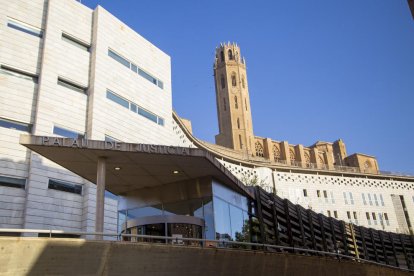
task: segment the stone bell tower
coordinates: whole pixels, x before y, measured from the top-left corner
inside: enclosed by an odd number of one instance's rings
[[[251,154],[252,152],[254,140],[251,111],[248,88],[245,59],[241,57],[240,50],[237,44],[233,43],[222,44],[216,48],[216,53],[214,65],[214,70],[216,97],[219,126],[219,134],[215,136],[216,144]]]

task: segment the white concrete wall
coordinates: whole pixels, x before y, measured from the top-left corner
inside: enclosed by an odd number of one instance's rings
[[[414,182],[410,182],[393,180],[383,180],[366,177],[351,177],[332,175],[323,175],[274,171],[265,167],[251,168],[240,165],[220,160],[236,177],[243,181],[250,181],[254,178],[260,184],[269,192],[273,192],[273,187],[275,187],[277,195],[283,198],[287,198],[294,203],[321,213],[327,216],[329,210],[333,218],[335,210],[338,215],[338,219],[364,226],[382,230],[402,233],[407,231],[407,229],[402,229],[398,224],[396,211],[392,203],[391,194],[403,195],[412,224],[414,217]],[[381,223],[379,214],[383,215],[385,212],[388,216],[389,220],[389,226],[385,220]],[[366,212],[369,212],[370,218],[369,222],[366,217]],[[352,215],[350,220],[347,216],[347,210]],[[376,222],[372,218],[372,213],[376,214]],[[361,194],[365,195],[366,203],[365,205]],[[357,220],[354,219],[353,212],[357,213]],[[381,204],[380,195],[382,195],[384,206]],[[352,193],[353,203],[350,199],[349,193]],[[304,196],[304,189],[307,193],[307,197]],[[320,197],[316,196],[319,189]],[[370,203],[368,194],[372,197]],[[326,190],[327,198],[323,195]],[[346,192],[346,201],[343,193]],[[376,202],[374,194],[377,198]]]

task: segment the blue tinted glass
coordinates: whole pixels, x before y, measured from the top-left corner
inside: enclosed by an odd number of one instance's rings
[[[120,63],[129,68],[130,68],[130,62],[124,58],[112,51],[108,49],[108,55]]]
[[[144,117],[156,123],[157,123],[157,116],[139,107],[138,110],[138,114],[139,114]]]
[[[130,109],[132,109],[130,110],[136,113],[137,111],[137,106],[136,105],[131,103]]]
[[[247,198],[237,193],[226,187],[215,182],[213,182],[213,195],[219,197],[227,202],[240,208],[246,211],[248,210],[248,207]]]
[[[8,22],[7,26],[14,29],[24,32],[28,34],[42,38],[43,33],[41,32],[43,31],[38,31],[25,26],[21,25],[16,22]]]
[[[120,233],[124,230],[126,229],[126,224],[125,226],[126,220],[126,212],[128,211],[124,210],[123,211],[119,211],[118,214],[118,233]]]
[[[107,93],[107,98],[119,104],[124,107],[129,109],[129,102],[126,100],[122,98],[108,90]]]
[[[167,203],[163,204],[164,214],[169,215],[175,214],[176,215],[180,215],[193,216],[203,218],[202,207],[203,209],[202,199],[192,199],[194,200],[189,200],[172,203]]]
[[[135,218],[137,218],[149,216],[162,215],[162,206],[160,205],[154,205],[154,206],[138,208],[128,210],[128,219]]]
[[[119,199],[117,198],[119,197],[114,194],[106,190],[105,191],[105,198],[109,198],[115,200]]]
[[[138,72],[138,68],[135,64],[131,63],[131,70],[135,72],[136,74]]]
[[[241,241],[243,241],[242,238],[246,233],[247,229],[243,229],[244,224],[243,215],[243,211],[239,208],[236,207],[232,205],[229,205],[230,207],[231,230],[232,234],[232,240]]]
[[[83,138],[83,135],[79,133],[69,130],[55,126],[54,126],[53,130],[53,134],[54,134],[65,137],[69,138],[73,138],[75,139],[79,138]]]
[[[157,84],[157,80],[149,74],[144,71],[143,70],[139,68],[138,70],[138,74],[154,84]]]
[[[159,80],[158,81],[158,88],[159,86],[162,90],[164,87],[163,82]]]
[[[214,240],[215,238],[214,222],[214,218],[213,203],[212,198],[209,198],[204,200],[204,211],[203,209],[204,214],[205,226],[205,235],[206,239]]]
[[[164,126],[164,119],[160,118],[159,116],[158,119],[158,124],[162,126]]]
[[[229,204],[222,200],[216,197],[214,197],[214,211],[215,225],[216,239],[223,240],[231,240],[230,214],[229,211]]]
[[[9,120],[3,119],[0,118],[0,127],[1,127],[18,130],[21,131],[30,132],[31,130],[31,126],[27,124],[15,122]]]

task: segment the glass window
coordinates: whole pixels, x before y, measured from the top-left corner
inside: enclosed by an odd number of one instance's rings
[[[318,198],[321,197],[320,190],[317,190],[317,196]]]
[[[354,205],[354,201],[352,192],[349,192],[349,196],[351,205]]]
[[[109,90],[107,90],[106,97],[110,100],[116,103],[117,103],[122,106],[129,109],[129,102],[121,97],[117,95],[113,92]]]
[[[377,196],[376,194],[372,195],[374,196],[375,205],[378,206],[379,206]]]
[[[131,70],[136,73],[138,73],[138,68],[135,64],[131,63]]]
[[[109,56],[123,65],[128,68],[130,68],[130,66],[131,66],[129,61],[113,51],[109,49],[108,50],[108,56]]]
[[[216,197],[214,197],[214,208],[215,228],[216,236],[215,238],[219,240],[231,240],[231,232],[229,204],[222,200]]]
[[[66,129],[56,126],[54,126],[53,130],[53,134],[54,134],[65,137],[69,138],[78,139],[83,139],[84,137],[84,135],[77,132]]]
[[[247,231],[245,230],[247,229],[243,229],[244,223],[243,215],[243,211],[239,208],[236,207],[232,205],[229,205],[230,209],[231,229],[231,236],[232,240],[237,241],[243,241],[245,238],[246,233],[242,233]]]
[[[43,34],[43,31],[40,29],[22,22],[14,19],[8,18],[7,25],[8,27],[24,32],[28,34],[42,38]]]
[[[334,211],[334,217],[337,218],[338,218],[338,214],[337,211]]]
[[[82,185],[75,184],[66,182],[65,181],[49,179],[48,188],[51,189],[77,194],[81,195],[82,193]]]
[[[384,202],[382,194],[380,194],[381,207],[382,206],[384,206]],[[414,198],[413,196],[413,200],[414,202]]]
[[[118,212],[118,233],[122,233],[121,232],[126,230],[126,215],[127,211],[125,210],[123,210]]]
[[[162,126],[164,126],[164,119],[160,117],[158,117],[158,124]]]
[[[347,218],[350,219],[351,219],[351,215],[350,211],[347,211]]]
[[[211,197],[210,197],[203,200],[203,209],[205,224],[205,238],[207,239],[214,240],[215,238],[214,216],[213,205],[213,201]]]
[[[149,74],[140,68],[138,68],[138,74],[142,77],[146,79],[154,84],[157,84],[157,79],[153,77]]]
[[[83,87],[79,85],[69,81],[61,78],[59,76],[57,83],[57,84],[65,87],[75,91],[78,92],[82,93],[86,93],[87,88]]]
[[[138,218],[142,217],[153,216],[161,215],[163,214],[162,209],[162,205],[160,204],[158,205],[156,205],[144,207],[139,208],[129,209],[127,213],[128,219]]]
[[[89,45],[88,45],[81,41],[73,37],[72,36],[65,33],[62,33],[62,40],[79,48],[86,51],[89,51]]]
[[[17,178],[12,177],[0,176],[0,186],[4,186],[8,187],[25,189],[26,180],[25,179]]]
[[[372,205],[372,201],[371,194],[368,193],[369,206],[370,205]]]
[[[202,199],[192,199],[194,200],[178,201],[180,202],[171,203],[167,203],[163,204],[163,208],[165,216],[166,215],[177,215],[192,216],[196,217],[203,218],[203,204]]]
[[[106,190],[105,191],[105,198],[109,198],[114,200],[118,200],[118,196]]]
[[[137,113],[137,109],[138,110],[136,105],[131,103],[130,106],[130,110],[135,113]]]
[[[162,81],[158,80],[157,83],[158,83],[158,87],[162,89],[164,88],[164,85]]]
[[[7,75],[33,81],[35,83],[37,83],[38,79],[39,78],[35,75],[18,69],[2,65],[0,67],[0,74]]]
[[[335,204],[335,201],[334,196],[332,191],[330,192],[331,198],[331,203],[334,204]]]
[[[241,195],[222,185],[215,182],[213,182],[213,192],[214,196],[216,196],[229,203],[246,211],[248,211],[248,207],[247,198]]]
[[[307,190],[305,189],[303,189],[303,196],[306,197],[307,197]]]
[[[343,195],[346,206],[348,203],[346,192],[343,192]]]
[[[366,205],[367,204],[366,200],[365,195],[366,194],[362,193],[363,204]]]
[[[32,125],[15,121],[9,120],[4,118],[0,118],[0,127],[12,129],[20,131],[31,132]]]
[[[140,107],[138,107],[138,114],[156,123],[157,123],[157,116],[146,110]]]

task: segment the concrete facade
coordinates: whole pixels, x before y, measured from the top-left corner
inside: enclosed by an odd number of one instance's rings
[[[25,132],[10,126],[0,127],[0,177],[22,180],[26,183],[18,188],[0,184],[0,228],[62,229],[68,231],[94,231],[96,186],[19,145],[19,135],[29,133],[41,135],[60,135],[53,131],[57,127],[76,133],[90,139],[115,139],[123,141],[135,141],[171,145],[173,121],[172,120],[170,57],[164,53],[101,7],[92,10],[74,0],[52,1],[39,0],[29,1],[11,1],[1,0],[0,23],[0,119],[3,125],[11,122],[28,128]],[[116,231],[117,219],[117,199],[109,194],[105,200],[105,231]],[[80,194],[50,188],[50,179],[81,187]],[[107,94],[108,89],[130,104],[128,108],[108,99]],[[141,73],[132,65],[128,68],[118,60],[109,56],[109,49],[139,68]],[[145,112],[143,116],[133,110],[133,104]],[[154,122],[146,117],[155,115],[158,121]],[[157,79],[156,83],[150,79]]]

